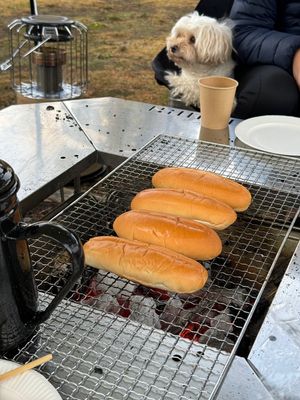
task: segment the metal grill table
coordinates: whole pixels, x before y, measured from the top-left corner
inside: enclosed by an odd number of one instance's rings
[[[33,104],[13,106],[0,111],[0,157],[11,165],[20,179],[21,185],[18,195],[23,212],[27,211],[51,194],[78,176],[97,159],[97,153],[94,147],[80,129],[62,102]]]
[[[240,214],[236,223],[221,233],[223,245],[222,255],[206,265],[210,272],[210,280],[198,295],[190,296],[178,296],[145,288],[111,274],[99,272],[96,276],[94,270],[87,268],[83,277],[67,300],[62,303],[49,321],[41,326],[39,332],[14,356],[14,360],[23,361],[50,351],[54,354],[54,361],[43,367],[42,371],[58,389],[64,399],[211,399],[216,396],[281,250],[299,214],[300,184],[300,162],[296,159],[274,156],[252,151],[160,135],[60,213],[55,220],[75,231],[84,242],[92,236],[113,234],[112,223],[115,217],[127,209],[134,194],[143,189],[151,186],[151,177],[159,168],[172,165],[199,168],[216,172],[240,182],[250,189],[254,201],[248,211]],[[65,255],[52,243],[40,239],[31,243],[31,250],[37,271],[38,285],[45,304],[62,282],[62,274],[69,266]],[[98,297],[91,293],[94,288],[93,281]],[[141,307],[134,312],[133,304]]]
[[[202,130],[199,112],[195,112],[114,98],[98,98],[12,106],[0,111],[0,157],[12,165],[20,180],[21,186],[18,196],[23,213],[28,211],[48,196],[75,178],[78,191],[80,174],[89,169],[93,171],[103,164],[113,168],[130,156],[159,134],[163,134],[193,139],[197,139]],[[239,120],[231,119],[228,130],[219,134],[223,144],[232,144],[237,143],[234,134],[234,129]],[[217,141],[218,138],[212,136],[212,131],[206,134],[209,141]]]
[[[120,162],[129,157],[159,134],[169,135],[191,139],[198,139],[200,135],[203,140],[217,142],[221,139],[223,144],[234,144],[237,140],[234,133],[235,126],[241,121],[237,119],[231,119],[228,128],[222,131],[217,136],[214,132],[201,128],[201,121],[199,112],[120,99],[107,97],[109,98],[102,98],[73,100],[64,102],[65,106],[81,128],[90,139],[93,144],[100,154],[100,161],[117,166]],[[239,140],[238,142],[239,148],[244,146]]]
[[[299,335],[300,303],[298,295],[300,288],[300,241],[290,262],[284,277],[281,282],[267,315],[256,339],[249,355],[249,360],[258,375],[275,399],[296,399],[300,391],[299,368],[300,361],[299,346]]]

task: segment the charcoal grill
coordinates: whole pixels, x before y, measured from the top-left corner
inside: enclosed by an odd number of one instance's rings
[[[212,399],[216,397],[281,251],[299,215],[300,183],[300,160],[220,145],[160,135],[57,215],[54,219],[75,231],[84,242],[94,235],[113,235],[112,224],[115,217],[127,209],[134,194],[143,189],[151,186],[151,176],[163,166],[179,166],[199,168],[219,173],[244,184],[253,194],[253,203],[247,212],[239,214],[237,222],[220,234],[224,245],[222,255],[206,265],[210,272],[209,282],[197,296],[178,296],[142,287],[108,273],[97,273],[88,267],[84,277],[48,322],[14,355],[14,359],[22,362],[50,351],[54,353],[54,361],[46,365],[43,371],[65,399]],[[60,272],[69,268],[69,261],[53,243],[39,239],[30,244],[40,289],[46,304],[61,284]],[[133,303],[140,303],[141,308],[134,312],[129,306]],[[154,312],[158,319],[149,318]],[[182,316],[181,310],[190,310]]]

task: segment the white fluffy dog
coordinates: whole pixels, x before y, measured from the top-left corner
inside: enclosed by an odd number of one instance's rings
[[[199,100],[199,78],[213,75],[232,76],[234,65],[232,58],[232,30],[228,20],[220,21],[213,18],[198,14],[198,12],[194,12],[180,18],[172,29],[171,33],[166,42],[167,46],[167,55],[181,70],[179,74],[174,72],[167,72],[166,77],[170,87],[172,96],[177,97],[188,106],[200,107]]]

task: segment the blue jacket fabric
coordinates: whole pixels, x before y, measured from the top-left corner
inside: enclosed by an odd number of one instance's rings
[[[295,52],[300,46],[300,0],[235,0],[231,10],[230,17],[233,21],[234,29],[234,47],[237,53],[237,60],[239,64],[253,65],[258,64],[264,64],[275,65],[291,72],[292,68],[292,63]]]

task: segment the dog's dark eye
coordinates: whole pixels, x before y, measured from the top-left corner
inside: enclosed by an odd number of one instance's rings
[[[193,45],[194,44],[196,40],[195,37],[196,36],[192,36],[190,37],[190,41]]]

